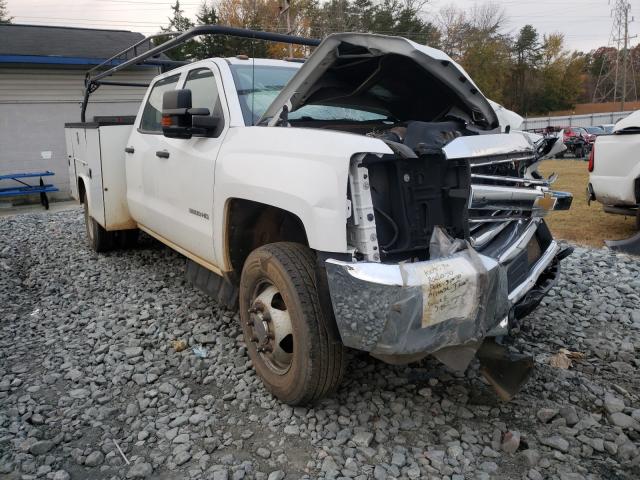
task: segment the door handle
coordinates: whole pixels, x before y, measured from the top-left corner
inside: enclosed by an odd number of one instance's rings
[[[156,156],[160,158],[169,158],[170,155],[168,151],[164,150],[160,150],[162,151],[156,151]]]
[[[134,149],[133,147],[127,147],[123,150],[126,152],[124,153],[133,154],[135,150]]]

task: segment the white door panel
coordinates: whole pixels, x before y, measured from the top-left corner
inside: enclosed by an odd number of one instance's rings
[[[154,231],[158,232],[165,224],[165,210],[161,204],[158,195],[158,184],[161,172],[158,168],[158,160],[156,152],[165,148],[167,138],[163,137],[160,123],[162,98],[163,92],[177,88],[181,73],[176,73],[162,77],[155,82],[146,96],[138,119],[126,146],[131,151],[125,154],[127,190],[127,201],[131,215],[138,223]]]
[[[215,265],[215,257],[213,241],[213,194],[215,163],[227,127],[229,115],[227,105],[218,93],[223,91],[216,65],[182,71],[182,81],[170,85],[174,89],[178,87],[192,90],[192,108],[208,108],[211,114],[223,120],[213,136],[187,139],[168,138],[158,132],[152,132],[148,129],[159,129],[162,95],[169,87],[169,76],[158,81],[165,81],[164,86],[154,95],[155,84],[148,97],[140,124],[141,130],[132,136],[129,147],[134,148],[134,153],[127,156],[128,199],[132,215],[142,225],[192,254]],[[147,121],[145,125],[145,113],[148,109]],[[162,150],[166,155],[157,155]],[[156,113],[155,119],[150,113]]]
[[[162,173],[157,176],[163,180],[158,192],[160,203],[167,213],[166,238],[208,262],[215,263],[215,257],[213,241],[213,194],[215,163],[227,127],[221,127],[215,132],[215,136],[186,139],[166,139],[166,147],[169,158],[160,159]],[[226,125],[228,114],[226,106],[218,92],[223,92],[217,67],[213,66],[190,69],[184,76],[182,88],[192,90],[192,108],[208,108],[211,114],[221,119]]]

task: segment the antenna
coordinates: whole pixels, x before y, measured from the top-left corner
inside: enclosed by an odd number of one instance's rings
[[[251,118],[252,126],[255,125],[254,107],[255,99],[255,42],[256,41],[252,40],[252,75],[251,98]]]
[[[637,89],[633,61],[629,61],[629,41],[638,35],[629,36],[629,23],[633,22],[633,16],[630,17],[631,5],[628,0],[616,0],[611,12],[613,23],[607,50],[603,53],[601,67],[593,97],[594,102],[620,101],[622,112],[625,108],[625,102],[630,98],[637,101]],[[631,85],[628,84],[631,79]]]

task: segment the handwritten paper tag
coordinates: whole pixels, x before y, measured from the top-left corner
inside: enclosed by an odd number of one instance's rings
[[[476,271],[467,259],[459,257],[448,260],[440,261],[424,265],[419,274],[422,278],[423,305],[422,328],[428,327],[453,318],[468,319],[475,316],[477,305],[478,288]]]

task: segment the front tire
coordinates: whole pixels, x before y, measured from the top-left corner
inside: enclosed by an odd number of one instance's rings
[[[90,216],[88,202],[85,198],[84,205],[84,216],[87,239],[90,247],[95,251],[99,253],[109,251],[113,246],[113,234],[107,231]]]
[[[309,404],[335,390],[341,381],[345,367],[345,352],[332,317],[323,312],[318,289],[315,256],[309,248],[297,243],[282,242],[265,245],[253,251],[247,259],[242,272],[239,295],[240,317],[247,349],[256,371],[269,391],[280,400],[291,405]]]

